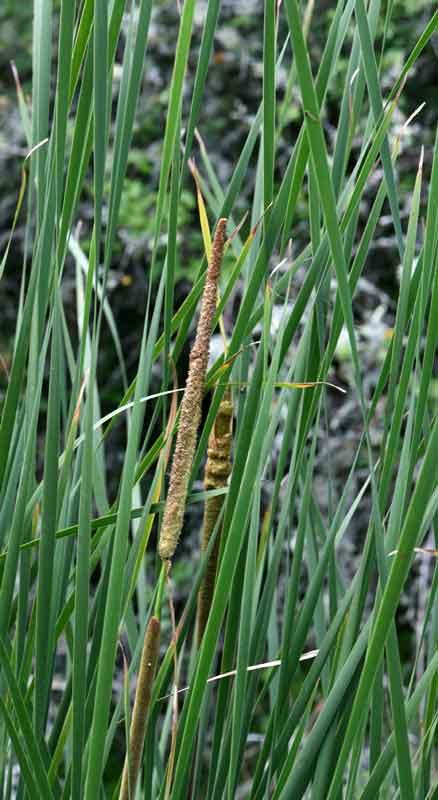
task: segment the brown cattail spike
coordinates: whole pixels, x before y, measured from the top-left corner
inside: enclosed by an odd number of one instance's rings
[[[169,487],[158,546],[160,557],[164,560],[172,559],[181,533],[189,480],[196,444],[197,433],[201,416],[201,409],[205,378],[208,362],[212,323],[216,309],[218,280],[225,243],[226,220],[222,218],[218,222],[213,244],[211,257],[207,272],[196,336],[190,356],[188,376],[182,402],[177,440],[171,470]]]
[[[152,688],[159,653],[160,639],[160,621],[155,617],[151,617],[146,630],[135,697],[127,751],[119,796],[119,800],[128,800],[135,797],[137,779],[141,761]]]
[[[232,425],[233,409],[231,399],[231,393],[228,388],[220,404],[213,428],[209,438],[207,460],[205,470],[204,485],[206,490],[226,487],[231,470]],[[205,574],[199,591],[198,600],[197,623],[197,640],[199,645],[206,626],[211,605],[216,575],[220,538],[218,534],[206,568]],[[224,500],[223,494],[207,499],[205,506],[201,542],[201,554],[206,551],[221,511]]]

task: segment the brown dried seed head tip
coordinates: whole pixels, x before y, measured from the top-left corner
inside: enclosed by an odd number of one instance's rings
[[[159,619],[155,616],[150,617],[149,625],[150,629],[152,635],[152,633],[156,635],[160,630],[160,623]]]
[[[226,226],[227,222],[226,218],[220,218],[217,224],[213,242],[209,268],[210,275],[214,280],[218,277],[220,270],[224,247],[226,234]]]

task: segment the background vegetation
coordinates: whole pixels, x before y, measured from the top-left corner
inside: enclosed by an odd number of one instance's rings
[[[36,0],[33,10],[6,2],[1,9],[2,187],[0,501],[0,768],[2,797],[319,798],[434,798],[437,790],[437,486],[438,184],[436,59],[438,15],[429,4],[351,0],[328,4],[220,2],[174,3]],[[220,218],[228,220],[207,373],[199,379],[202,410],[184,390],[214,233]],[[184,527],[172,561],[160,559],[169,477],[178,431],[184,456]],[[199,544],[209,519],[212,539]],[[184,432],[199,415],[199,431]]]

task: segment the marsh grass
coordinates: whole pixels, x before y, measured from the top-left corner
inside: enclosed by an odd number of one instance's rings
[[[109,276],[141,82],[147,80],[152,0],[62,2],[54,9],[50,0],[34,0],[33,87],[31,108],[20,92],[18,100],[29,151],[24,167],[28,181],[17,187],[17,210],[26,208],[27,242],[12,357],[0,416],[0,759],[1,797],[66,798],[432,798],[436,794],[438,425],[431,397],[438,339],[438,138],[433,152],[418,153],[417,175],[412,193],[401,189],[396,174],[404,134],[395,131],[394,118],[412,69],[438,27],[438,12],[433,13],[415,42],[408,43],[401,71],[384,98],[382,95],[386,35],[394,4],[382,10],[379,0],[341,0],[334,6],[320,64],[311,63],[312,4],[303,10],[297,0],[265,1],[261,102],[226,185],[220,184],[214,159],[198,130],[215,33],[221,27],[220,0],[209,0],[203,16],[199,51],[192,44],[196,0],[184,0],[168,96],[136,377],[119,387],[119,406],[103,418],[101,410],[102,331],[108,327],[124,376],[127,356],[110,306]],[[402,270],[392,329],[373,382],[359,345],[355,301],[384,207],[389,214]],[[183,353],[203,323],[197,320],[204,284],[219,244],[224,249],[224,219],[228,220],[227,264],[210,294],[197,407],[186,410],[174,381]],[[174,302],[180,232],[177,221],[183,187],[197,192],[204,253],[199,253],[199,272],[181,305]],[[353,403],[357,436],[338,438],[348,466],[341,482],[321,467],[325,441],[330,443],[334,385],[340,384],[334,368],[341,337],[348,343],[347,395],[337,395],[336,404]],[[402,657],[398,613],[405,588],[419,558],[431,564],[409,659]],[[168,471],[175,443],[192,415],[190,450],[185,456],[183,495],[171,551],[163,540],[170,499]],[[300,100],[301,132],[287,144],[287,165],[278,176],[279,138],[285,134],[285,109],[276,94],[278,70],[286,68],[290,77],[286,99],[295,91]],[[212,444],[226,438],[228,480],[196,487]],[[347,72],[330,144],[325,134],[326,98],[350,42]],[[109,490],[111,430],[126,423],[126,445],[113,499]],[[87,253],[78,234],[79,202],[92,174],[93,218]],[[345,563],[345,543],[359,513],[367,517],[353,571]],[[73,326],[63,290],[70,257],[75,261],[76,307]],[[215,510],[209,535],[198,553],[200,506]],[[222,332],[223,353],[206,363],[211,330]],[[232,394],[235,431],[215,431]],[[306,241],[294,235],[299,204],[306,206]],[[111,104],[116,53],[122,56],[115,107]],[[375,192],[363,225],[359,213],[365,192]],[[129,656],[121,690],[119,642]],[[196,611],[209,579],[208,613]],[[235,220],[244,197],[251,222]],[[181,571],[189,575],[188,593],[178,591]],[[326,504],[317,490],[322,474],[328,497]],[[277,9],[289,32],[281,41]],[[182,103],[185,87],[191,86],[189,107]],[[151,629],[161,652],[150,651]],[[8,269],[9,241],[0,270]],[[205,417],[201,415],[201,400],[209,394]]]

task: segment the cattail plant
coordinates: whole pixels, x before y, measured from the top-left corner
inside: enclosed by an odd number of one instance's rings
[[[159,653],[160,639],[160,620],[153,615],[149,621],[145,635],[137,684],[128,744],[119,797],[119,800],[128,800],[135,797],[136,784],[141,761],[152,688]]]
[[[204,476],[204,486],[206,490],[220,489],[226,486],[231,469],[232,424],[233,410],[231,395],[231,391],[227,389],[220,404],[208,444],[207,458]],[[197,623],[197,640],[200,645],[207,621],[214,589],[220,541],[220,534],[218,534],[207,564],[206,571],[198,594]],[[201,537],[201,554],[205,553],[218,520],[224,501],[224,495],[218,495],[206,499]]]
[[[160,556],[164,560],[171,560],[177,546],[182,527],[189,480],[196,444],[197,434],[200,420],[203,390],[208,362],[212,323],[216,308],[218,279],[224,250],[226,229],[226,219],[221,218],[217,225],[207,272],[196,336],[190,356],[188,378],[182,401],[178,434],[171,470],[169,487],[158,547]]]
[[[0,18],[26,35],[12,37],[22,67],[14,72],[17,100],[8,92],[8,181],[3,181],[0,247],[0,291],[5,320],[0,343],[0,800],[34,798],[71,800],[224,798],[341,798],[393,797],[438,800],[436,743],[438,682],[437,526],[438,136],[434,106],[413,108],[436,69],[437,2],[401,3],[360,0],[260,2],[233,27],[242,47],[257,54],[257,87],[227,84],[228,69],[214,43],[230,36],[219,3],[180,2],[180,13],[161,18],[173,57],[153,46],[157,21],[151,0],[3,2]],[[240,396],[237,441],[228,386],[221,389],[202,438],[204,492],[192,498],[203,507],[202,577],[188,545],[185,569],[170,574],[194,472],[208,362],[213,381],[239,366],[245,393]],[[181,216],[187,208],[188,168],[195,179],[198,214],[191,212],[184,234],[201,236],[206,256],[202,274],[181,304],[176,254]],[[113,758],[125,694],[114,698],[120,632],[128,630],[137,681],[114,796]],[[123,278],[118,292],[111,291],[111,277],[127,267],[149,287],[128,327],[118,312],[139,289]],[[129,219],[137,187],[138,149],[160,152],[157,167],[143,175],[138,219]],[[153,126],[144,124],[142,90],[151,71],[159,75]],[[193,347],[184,395],[172,391],[168,374]],[[144,203],[148,210],[142,233],[152,245],[146,273],[140,247],[122,248],[143,221]],[[349,343],[342,378],[347,401],[330,393],[346,337]],[[402,607],[413,610],[407,646],[398,647]],[[223,354],[209,361],[211,331],[223,337]],[[300,676],[300,658],[315,639],[314,664]],[[173,338],[176,345],[160,391],[154,392]],[[373,253],[385,256],[385,293]],[[159,559],[152,530],[159,512]],[[81,379],[94,399],[83,407]],[[228,141],[215,152],[219,124]],[[263,729],[257,749],[243,746]],[[397,70],[387,70],[397,41]],[[80,237],[78,224],[85,215],[88,229]],[[112,435],[123,418],[127,434]],[[228,245],[226,279],[220,262]],[[131,337],[141,344],[133,360]],[[400,263],[400,283],[390,279]],[[144,558],[160,562],[144,570]],[[229,326],[220,316],[227,303]]]

